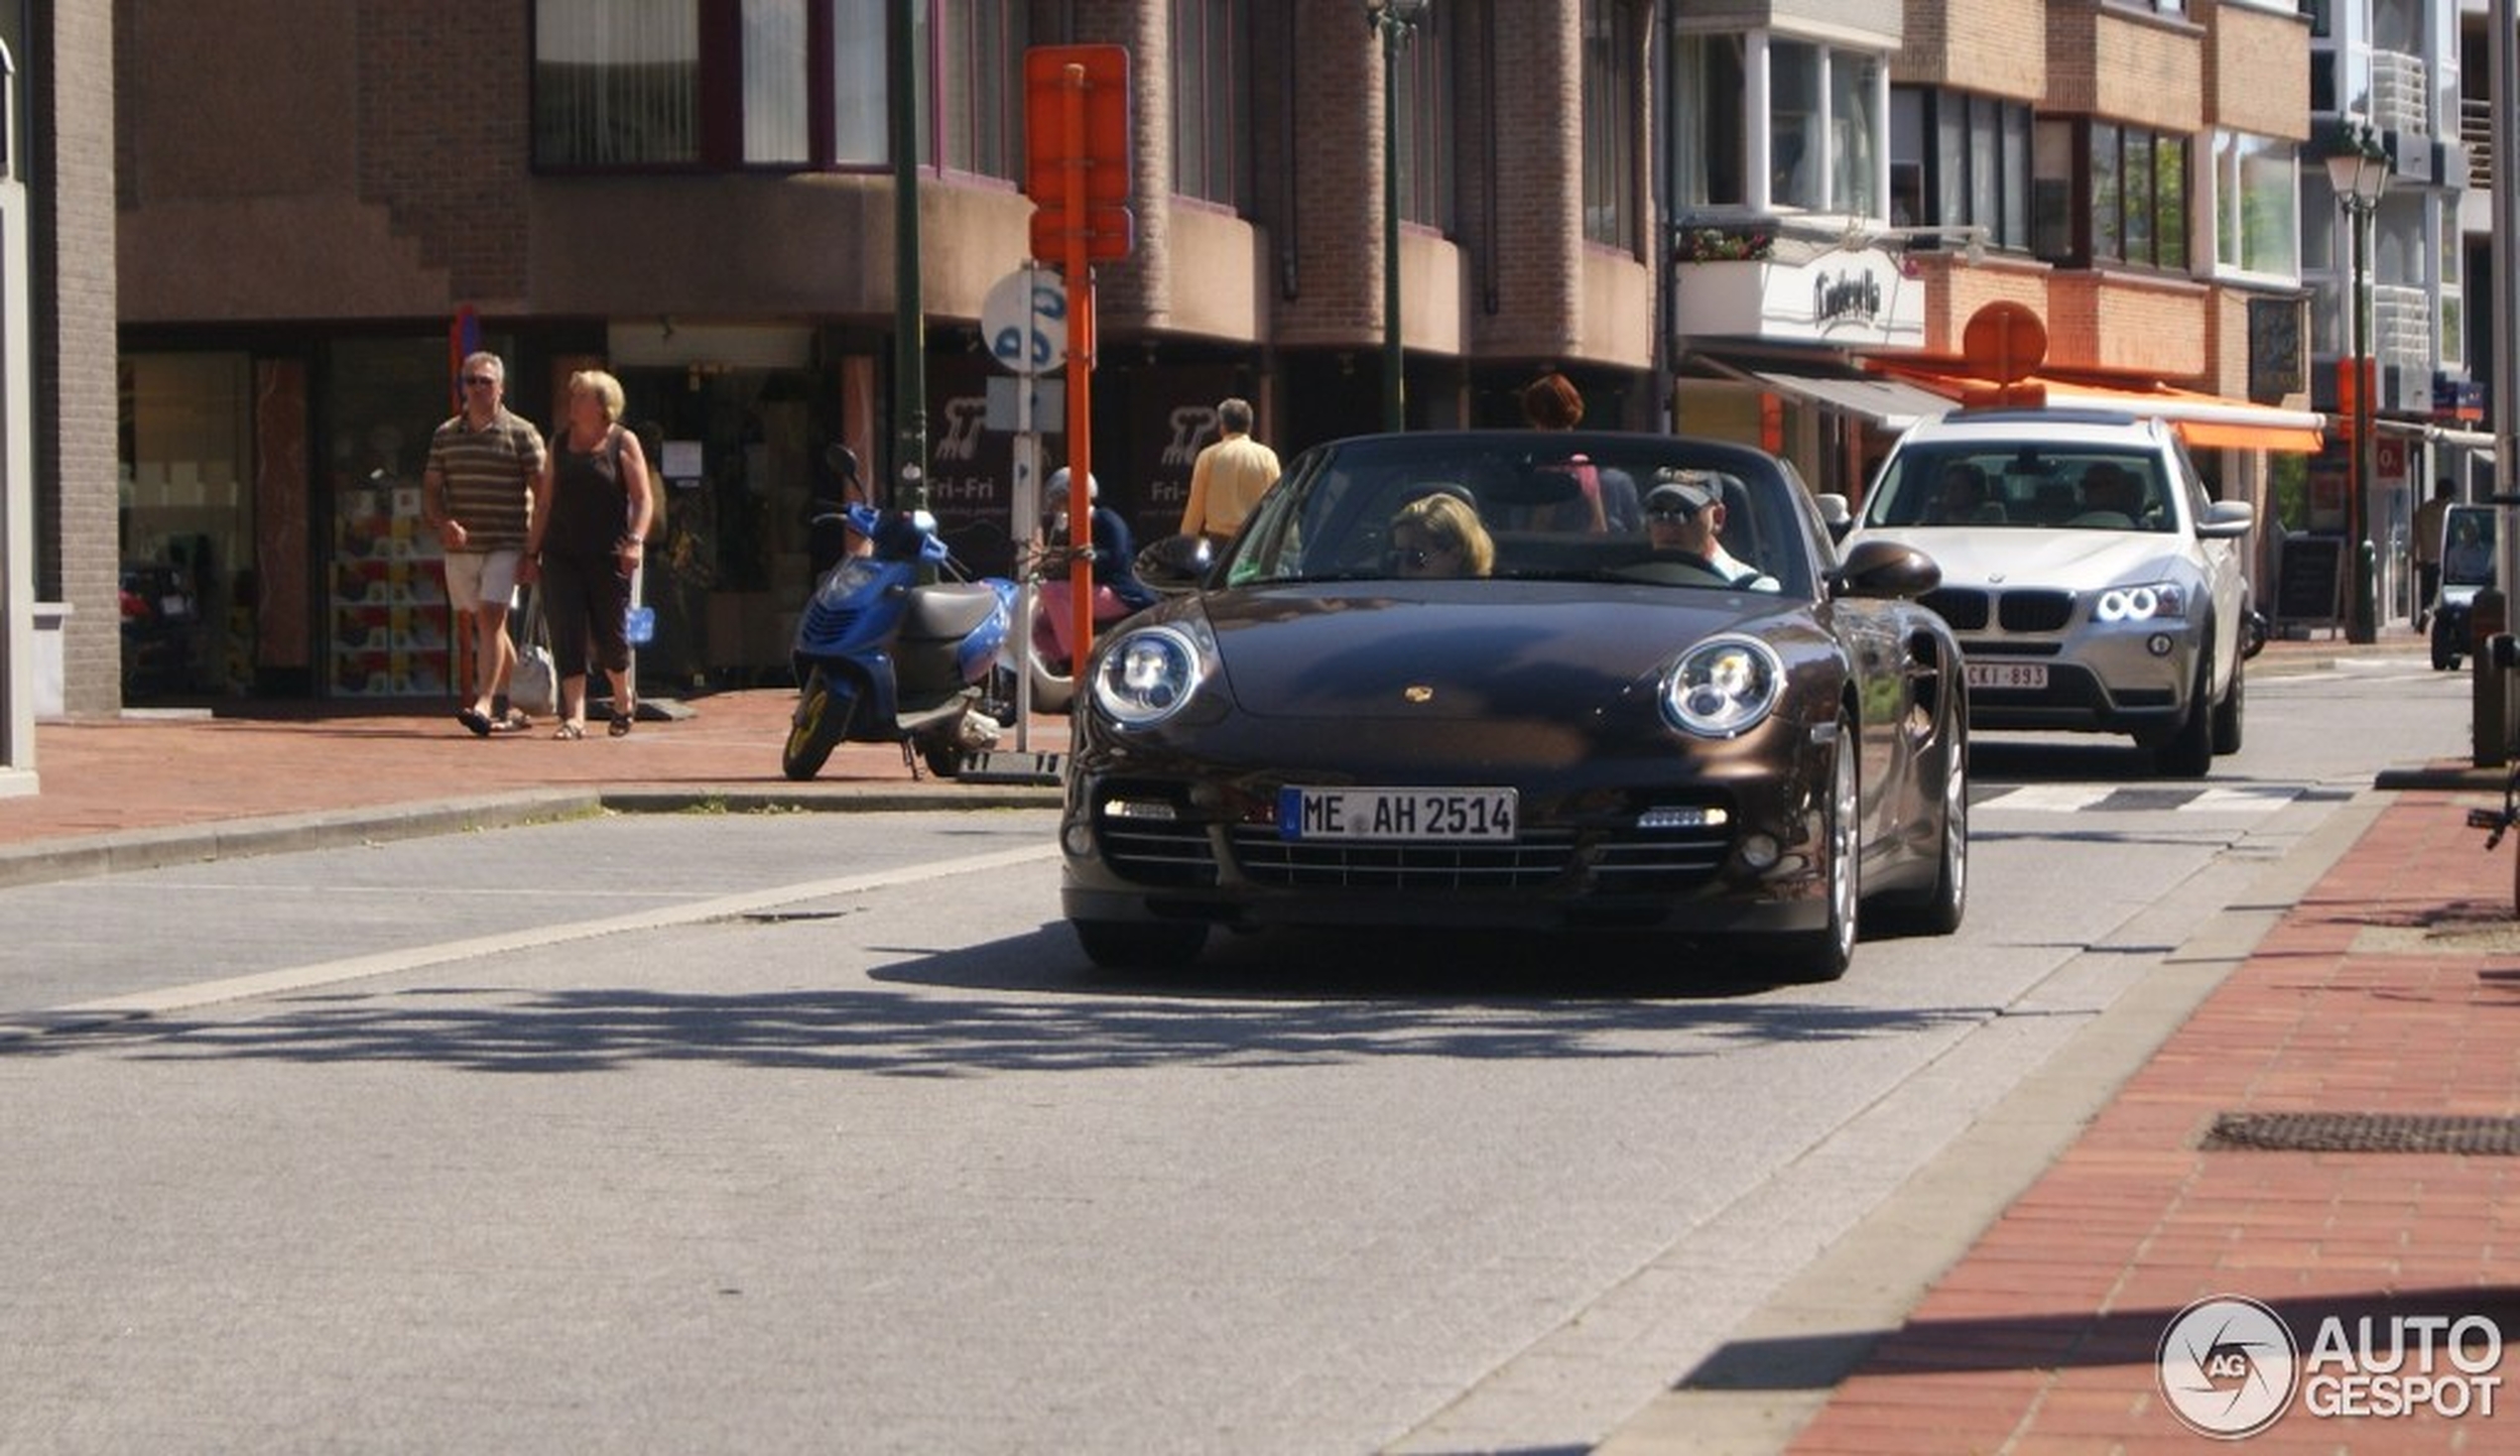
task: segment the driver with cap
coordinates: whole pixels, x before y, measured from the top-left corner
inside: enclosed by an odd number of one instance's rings
[[[1644,496],[1643,509],[1648,537],[1657,552],[1679,552],[1694,558],[1732,585],[1755,590],[1778,591],[1779,583],[1753,566],[1730,555],[1717,541],[1726,517],[1719,487],[1708,471],[1672,468],[1659,472],[1655,486]]]

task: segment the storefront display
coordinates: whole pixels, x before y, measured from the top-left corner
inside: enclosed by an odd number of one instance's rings
[[[424,696],[446,692],[452,669],[440,546],[422,522],[419,484],[376,484],[343,491],[336,497],[330,596],[331,679],[336,696]]]

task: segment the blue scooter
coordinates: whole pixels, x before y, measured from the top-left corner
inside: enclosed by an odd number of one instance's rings
[[[898,742],[915,779],[921,763],[941,778],[957,774],[965,753],[995,745],[999,724],[988,712],[987,690],[1009,635],[1015,583],[998,579],[918,584],[923,566],[947,566],[950,554],[928,512],[889,512],[854,503],[816,515],[816,523],[839,520],[872,544],[872,554],[843,556],[822,575],[798,625],[792,660],[802,691],[782,758],[785,775],[796,782],[814,779],[840,742]]]

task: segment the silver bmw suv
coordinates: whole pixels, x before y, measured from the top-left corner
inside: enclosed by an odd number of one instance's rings
[[[1873,484],[1853,535],[1913,543],[1942,565],[1943,585],[1924,599],[1954,628],[1964,653],[1972,728],[2124,733],[2152,752],[2158,773],[2202,777],[2214,756],[2239,750],[2243,723],[2243,642],[2251,609],[2242,540],[2253,524],[2252,506],[2211,500],[2177,434],[2162,422],[2112,412],[2047,409],[1965,411],[1915,425],[1897,443]]]

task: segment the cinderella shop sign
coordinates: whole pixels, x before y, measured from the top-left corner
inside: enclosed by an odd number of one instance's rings
[[[1904,275],[1899,259],[1882,248],[1834,249],[1798,264],[1771,259],[1676,262],[1673,269],[1678,331],[1685,335],[1823,342],[1843,347],[1920,347],[1924,342],[1925,281]]]

